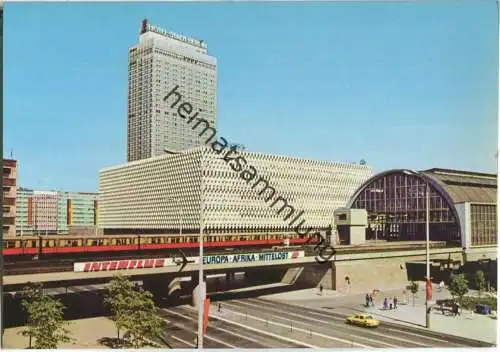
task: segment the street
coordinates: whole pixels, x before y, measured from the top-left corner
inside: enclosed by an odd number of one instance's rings
[[[482,346],[481,343],[470,342],[457,337],[384,322],[377,329],[369,329],[345,324],[345,315],[320,309],[306,308],[258,298],[216,302],[210,305],[209,322],[203,348],[345,348],[349,347],[360,348],[411,348],[440,347],[463,347]],[[160,309],[160,314],[166,323],[165,338],[172,348],[194,348],[196,342],[197,310],[189,305]],[[221,303],[222,309],[218,312],[218,303]]]

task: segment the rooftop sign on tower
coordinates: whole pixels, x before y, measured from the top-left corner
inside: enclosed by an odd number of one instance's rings
[[[177,40],[193,45],[206,49],[208,45],[202,40],[187,37],[176,33],[170,32],[158,26],[149,24],[147,19],[142,20],[141,35],[149,31],[171,38]]]

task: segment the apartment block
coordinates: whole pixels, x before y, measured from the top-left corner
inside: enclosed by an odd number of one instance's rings
[[[17,224],[17,235],[73,234],[78,235],[82,235],[86,234],[91,235],[98,232],[96,228],[98,220],[98,209],[99,195],[96,193],[72,192],[52,191],[43,191],[24,188],[18,188],[17,193],[18,202],[16,222]]]
[[[15,236],[16,232],[16,225],[15,221],[16,213],[16,194],[17,172],[17,161],[10,159],[3,159],[3,236]]]

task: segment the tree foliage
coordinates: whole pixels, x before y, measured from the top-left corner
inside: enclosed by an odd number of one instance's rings
[[[480,270],[477,270],[475,274],[475,283],[478,290],[478,296],[481,297],[481,294],[484,290],[486,286],[486,281],[484,272]]]
[[[455,297],[458,297],[458,301],[462,307],[462,304],[463,298],[468,291],[468,281],[465,276],[464,274],[459,274],[452,280],[449,286],[449,290],[451,294]]]
[[[157,310],[154,303],[152,294],[140,288],[135,291],[131,301],[130,318],[131,325],[127,326],[128,330],[124,337],[129,339],[134,348],[139,348],[148,343],[148,340],[153,340],[160,336],[162,331],[162,320],[157,314]]]
[[[157,310],[154,303],[152,294],[140,288],[136,288],[126,277],[120,276],[115,276],[108,287],[108,293],[104,303],[110,308],[112,314],[112,318],[118,330],[118,340],[120,330],[125,330],[123,338],[131,344],[133,348],[140,348],[146,345],[161,335],[162,329],[162,320],[157,314]]]
[[[43,293],[43,286],[39,283],[34,283],[27,286],[23,291],[24,298],[21,304],[28,314],[28,321],[25,329],[21,331],[21,335],[29,337],[29,347],[32,348],[32,340],[34,340],[34,348],[39,349],[56,349],[59,343],[68,342],[72,341],[67,328],[67,322],[64,321],[64,305],[59,301]]]
[[[107,289],[108,290],[107,295],[104,299],[104,304],[110,311],[112,315],[111,317],[114,322],[117,329],[117,338],[120,339],[120,330],[127,326],[127,312],[129,308],[129,304],[130,298],[134,289],[133,283],[123,276],[117,275],[111,281]]]

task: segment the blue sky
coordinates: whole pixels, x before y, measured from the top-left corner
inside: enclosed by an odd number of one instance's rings
[[[335,161],[358,161],[364,158],[376,173],[391,168],[423,169],[437,167],[496,172],[498,35],[497,9],[494,1],[434,1],[419,3],[171,3],[55,3],[5,4],[4,41],[4,156],[9,157],[11,148],[19,162],[19,185],[27,187],[76,191],[98,191],[98,169],[126,161],[127,50],[137,42],[141,20],[146,17],[153,23],[174,32],[206,40],[210,54],[218,58],[217,130],[227,139],[244,144],[247,150]]]

